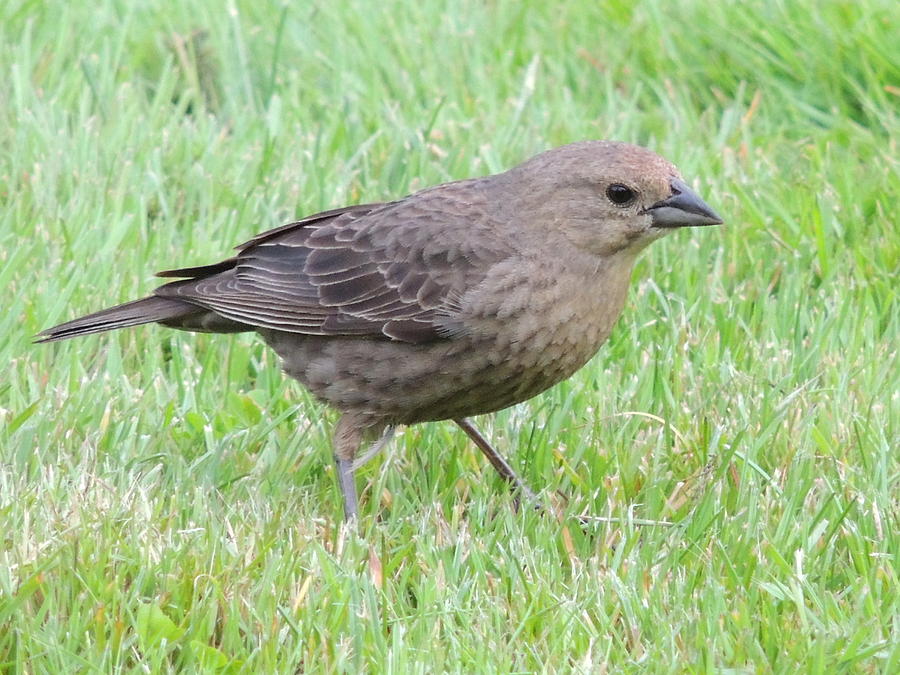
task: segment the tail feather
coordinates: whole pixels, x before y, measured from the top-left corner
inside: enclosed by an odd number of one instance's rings
[[[39,333],[37,343],[51,342],[79,336],[149,323],[177,319],[196,313],[198,308],[182,301],[155,296],[149,297],[126,303],[84,316],[50,328]]]

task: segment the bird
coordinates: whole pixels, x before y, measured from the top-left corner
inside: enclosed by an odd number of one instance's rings
[[[280,357],[283,371],[340,414],[333,431],[332,450],[346,521],[359,518],[355,473],[361,461],[382,447],[397,426],[451,419],[468,435],[517,495],[536,496],[469,419],[528,400],[573,375],[600,349],[623,310],[636,256],[649,244],[679,228],[723,224],[722,219],[687,183],[673,164],[646,148],[619,141],[588,140],[549,149],[502,173],[440,184],[392,201],[353,205],[317,213],[260,234],[235,247],[235,254],[217,263],[158,272],[157,276],[172,279],[144,298],[105,309],[44,330],[36,341],[49,342],[149,323],[187,331],[217,333],[256,332]]]

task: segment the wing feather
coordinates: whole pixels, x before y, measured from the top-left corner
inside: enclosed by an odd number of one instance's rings
[[[257,327],[304,334],[357,336],[420,343],[459,334],[446,328],[459,310],[458,299],[483,278],[488,262],[501,260],[510,253],[493,243],[477,256],[470,254],[465,232],[478,222],[484,228],[485,210],[471,194],[449,199],[433,190],[388,204],[370,204],[324,212],[261,234],[237,247],[237,256],[217,264],[162,272],[162,276],[193,277],[172,282],[157,289],[158,296],[177,298],[215,312],[231,320]]]

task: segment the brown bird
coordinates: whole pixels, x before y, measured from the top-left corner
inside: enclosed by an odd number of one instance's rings
[[[237,247],[237,255],[215,264],[161,272],[158,276],[181,278],[156,289],[152,295],[53,327],[41,333],[41,343],[152,322],[183,330],[222,333],[256,331],[282,357],[284,370],[341,414],[332,439],[346,518],[357,517],[355,462],[363,443],[383,432],[379,448],[396,425],[452,419],[467,433],[506,480],[522,493],[532,495],[512,469],[466,418],[498,410],[531,398],[572,375],[588,361],[607,338],[623,307],[635,257],[649,243],[680,227],[720,224],[722,220],[683,180],[674,166],[647,149],[620,142],[586,141],[549,150],[504,173],[439,185],[392,202],[350,206],[320,213],[261,234]]]

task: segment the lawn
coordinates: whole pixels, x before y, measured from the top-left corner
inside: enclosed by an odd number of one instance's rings
[[[898,301],[900,173],[900,14],[892,0],[846,2],[532,1],[168,2],[5,0],[0,6],[0,357],[7,367],[0,388],[0,673],[588,672],[900,673],[900,305]],[[391,199],[439,182],[503,170],[543,149],[588,137],[644,144],[676,163],[727,224],[673,234],[642,254],[623,316],[601,353],[575,377],[526,404],[477,420],[553,512],[514,511],[512,498],[475,447],[450,422],[409,427],[357,476],[362,500],[359,533],[340,527],[341,504],[330,459],[329,431],[336,417],[279,372],[277,359],[254,335],[195,335],[149,326],[51,345],[32,345],[33,334],[65,319],[148,293],[159,269],[212,262],[255,233],[313,212],[350,203]]]

